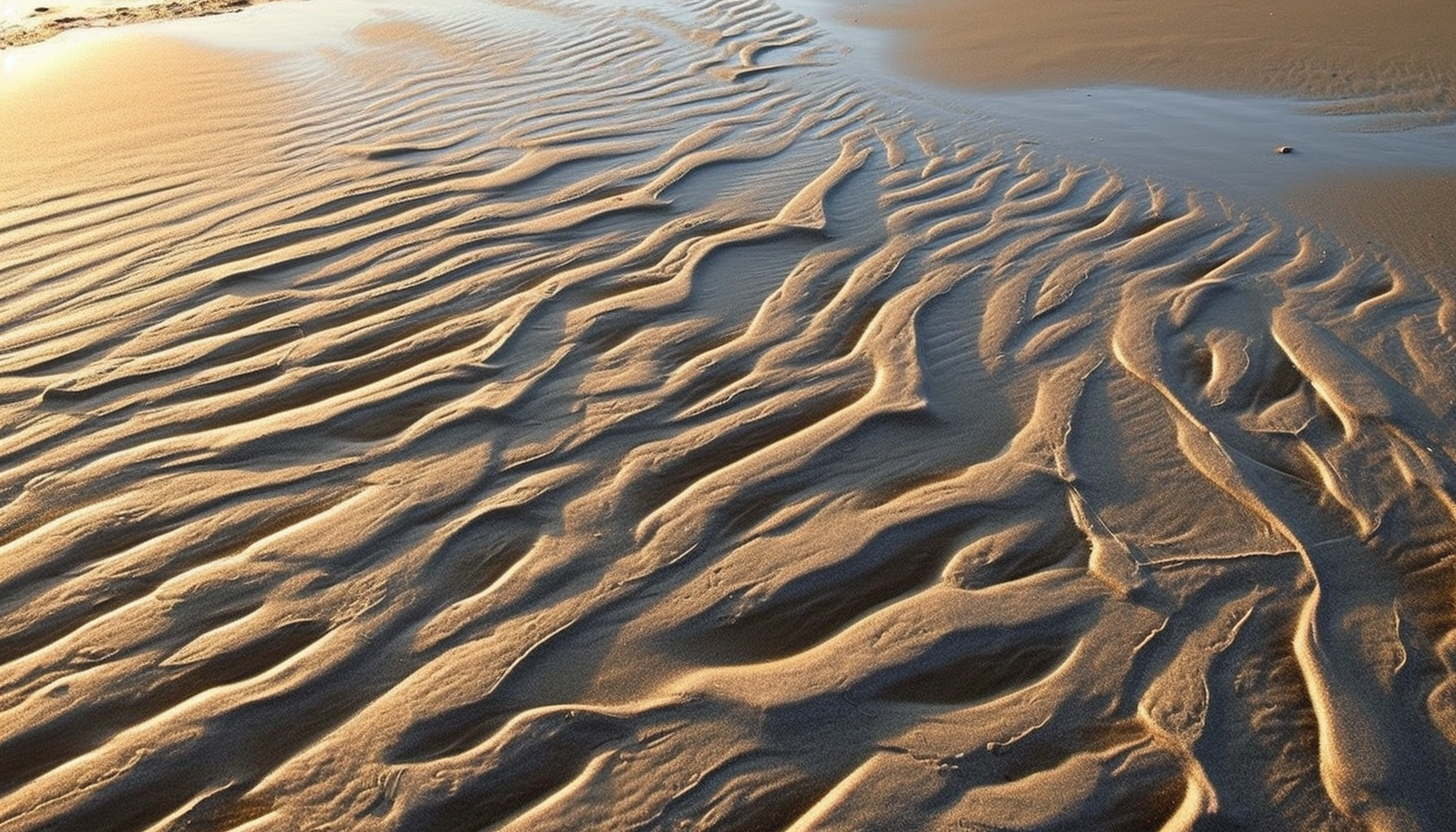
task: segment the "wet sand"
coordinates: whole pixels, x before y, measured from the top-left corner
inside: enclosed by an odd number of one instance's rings
[[[1456,173],[1415,172],[1351,175],[1313,182],[1290,194],[1291,203],[1306,215],[1317,218],[1344,239],[1401,258],[1416,268],[1426,270],[1439,280],[1456,280]]]
[[[1327,115],[1365,117],[1356,130],[1406,130],[1456,121],[1456,5],[1432,0],[1301,2],[1271,4],[1249,0],[1216,3],[1097,0],[1077,3],[1066,0],[906,0],[884,4],[850,2],[835,5],[837,17],[901,33],[893,56],[904,70],[948,87],[987,92],[1060,88],[1095,90],[1109,85],[1279,96],[1307,101],[1306,109]],[[1449,184],[1456,173],[1456,134],[1445,131],[1424,148],[1397,148],[1371,141],[1362,159],[1353,140],[1333,155],[1325,145],[1314,150],[1304,179],[1269,175],[1277,190],[1269,196],[1349,239],[1402,255],[1416,268],[1434,270],[1456,283],[1456,258],[1446,240],[1456,223]],[[1141,145],[1134,131],[1123,131],[1120,164],[1144,157],[1165,157],[1212,140],[1234,146],[1243,138],[1224,123],[1192,120],[1180,127],[1162,119],[1164,134]],[[1202,162],[1189,153],[1187,179],[1211,188],[1265,166]],[[1291,119],[1286,132],[1270,131],[1263,151],[1287,144],[1297,153],[1311,151]],[[1070,119],[1052,133],[1073,133],[1077,125]],[[1211,117],[1239,119],[1234,112]],[[1120,114],[1135,124],[1138,114]]]
[[[0,86],[0,142],[9,148],[0,210],[0,830],[515,830],[1214,829],[1445,830],[1456,815],[1456,361],[1456,289],[1439,274],[1267,208],[1043,152],[963,112],[870,84],[836,42],[804,15],[763,1],[640,3],[610,12],[570,3],[310,3],[24,46]],[[340,25],[296,45],[245,48],[260,32],[299,32],[323,18]]]
[[[1456,7],[1438,0],[1340,0],[1269,3],[1250,0],[1211,3],[1147,0],[909,0],[880,4],[851,3],[844,13],[862,23],[903,29],[908,36],[900,53],[905,65],[922,74],[951,84],[1003,89],[1124,83],[1192,89],[1277,93],[1348,101],[1348,106],[1432,110],[1449,119],[1456,104],[1452,89],[1456,79]]]

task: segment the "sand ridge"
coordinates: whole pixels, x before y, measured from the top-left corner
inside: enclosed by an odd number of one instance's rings
[[[1456,616],[1451,615],[1456,301],[1447,285],[1269,214],[996,141],[972,123],[861,83],[809,19],[762,0],[697,0],[614,11],[565,3],[514,4],[509,26],[490,3],[429,16],[404,4],[345,49],[249,93],[198,61],[166,96],[195,104],[230,89],[244,118],[208,120],[69,179],[36,176],[0,210],[0,751],[0,829],[717,830],[1294,828],[1440,830],[1456,809]],[[44,164],[65,167],[90,153],[58,142]]]

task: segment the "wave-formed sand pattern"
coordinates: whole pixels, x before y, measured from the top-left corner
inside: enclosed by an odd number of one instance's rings
[[[358,33],[388,49],[340,54],[297,123],[264,124],[225,175],[132,178],[7,210],[0,233],[4,301],[0,537],[0,829],[716,829],[1441,829],[1454,815],[1456,608],[1453,604],[1452,299],[1421,276],[1204,196],[1018,154],[849,81],[808,19],[749,0],[615,14],[539,5],[506,29],[486,15],[425,29],[402,18]]]

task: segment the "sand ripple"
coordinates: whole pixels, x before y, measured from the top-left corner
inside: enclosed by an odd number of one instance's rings
[[[662,12],[523,6],[504,25],[491,8],[426,26],[404,17],[363,28],[320,77],[299,69],[288,83],[303,104],[234,133],[205,176],[158,166],[18,199],[0,214],[0,495],[0,829],[796,829],[1447,829],[1456,736],[1452,297],[1420,275],[1219,200],[1026,154],[851,79],[810,20],[758,1],[698,2]]]

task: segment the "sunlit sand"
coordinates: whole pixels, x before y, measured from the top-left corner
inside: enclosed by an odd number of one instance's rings
[[[961,79],[934,90],[875,61],[842,26],[766,0],[630,3],[309,0],[266,4],[240,14],[62,34],[1,52],[0,241],[0,830],[1188,830],[1448,830],[1456,817],[1456,279],[1449,246],[1409,213],[1451,203],[1437,118],[1366,146],[1323,132],[1288,155],[1252,135],[1275,184],[1218,179],[1235,154],[1199,166],[1112,149],[1085,158],[1061,122]],[[1356,146],[1431,152],[1430,168],[1344,172]],[[1398,96],[1355,116],[1412,116]]]

